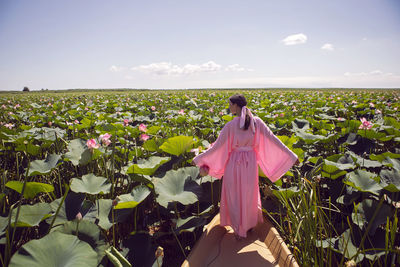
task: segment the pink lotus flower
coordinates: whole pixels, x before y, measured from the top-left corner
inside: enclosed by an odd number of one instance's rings
[[[3,104],[2,107],[4,109],[8,108]]]
[[[55,115],[58,113],[55,111],[52,112],[54,116]]]
[[[10,111],[9,113],[8,111],[8,115],[13,115],[14,113]]]
[[[357,104],[357,101],[353,100],[352,103],[353,104]]]
[[[156,110],[156,107],[155,106],[151,106],[151,110],[154,111]]]
[[[103,145],[108,146],[111,144],[111,140],[110,139],[112,135],[108,133],[107,133],[103,135],[100,135],[99,137]]]
[[[373,126],[374,125],[370,122],[366,120],[368,119],[362,118],[360,120],[362,123],[359,128],[360,129],[371,129]]]
[[[371,108],[374,108],[375,107],[374,103],[370,102],[369,104]]]
[[[381,114],[383,112],[381,110],[377,109],[376,109],[375,113],[377,114]]]
[[[95,139],[89,139],[86,144],[89,150],[90,149],[92,151],[94,150],[92,149],[97,149],[101,146],[100,145],[99,143],[98,145]]]
[[[282,113],[278,116],[283,117],[286,115],[283,113]]]
[[[345,119],[341,117],[338,117],[337,120],[340,121],[345,121]]]
[[[150,137],[146,134],[141,134],[140,137],[141,140],[145,141],[149,139]]]
[[[14,109],[16,109],[22,106],[20,104],[16,104],[14,107]]]
[[[128,126],[130,121],[129,119],[124,119],[123,121],[123,125],[126,126]]]
[[[146,132],[147,130],[147,126],[146,125],[142,123],[142,124],[139,125],[139,130],[142,132]]]
[[[80,122],[77,120],[74,121],[75,124],[79,124]]]
[[[183,109],[182,109],[178,112],[180,115],[184,115],[185,113]]]
[[[48,123],[48,126],[52,126],[52,122],[50,120]]]

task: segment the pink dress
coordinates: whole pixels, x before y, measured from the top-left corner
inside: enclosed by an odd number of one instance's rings
[[[240,117],[236,117],[226,124],[221,131],[214,145],[203,153],[194,158],[193,162],[198,166],[208,165],[209,169],[209,175],[218,178],[224,177],[223,181],[220,204],[220,218],[222,227],[229,224],[239,236],[246,237],[247,231],[257,225],[258,222],[262,222],[262,214],[258,180],[258,165],[269,179],[273,182],[277,180],[290,169],[297,160],[297,156],[280,141],[260,118],[254,116],[255,128],[255,134],[250,128],[247,130],[240,129],[239,125]]]

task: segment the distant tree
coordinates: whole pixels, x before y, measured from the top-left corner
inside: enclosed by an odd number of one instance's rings
[[[31,90],[29,88],[25,86],[23,89],[24,92],[29,92]]]

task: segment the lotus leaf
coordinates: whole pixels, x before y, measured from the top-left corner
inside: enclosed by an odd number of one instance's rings
[[[118,204],[113,208],[115,209],[125,209],[134,208],[144,200],[150,193],[149,187],[142,185],[135,187],[130,194],[119,195],[119,199]]]
[[[189,136],[177,136],[169,138],[160,146],[160,149],[167,153],[177,156],[181,155],[189,150],[193,147],[194,141],[193,137]]]
[[[153,152],[158,150],[158,146],[154,139],[152,139],[145,141],[143,144],[143,148],[148,151]]]
[[[308,120],[304,119],[300,119],[296,118],[296,120],[295,118],[293,122],[292,120],[292,126],[294,130],[308,130],[310,127],[310,122]]]
[[[51,216],[52,211],[49,203],[37,203],[37,204],[31,205],[21,205],[17,223],[17,227],[31,227],[39,225],[40,222]],[[15,224],[17,211],[18,207],[16,207],[12,210],[11,219],[11,225],[14,226]]]
[[[60,226],[53,229],[53,231],[57,231],[66,234],[76,236],[82,241],[87,243],[95,250],[98,255],[98,264],[105,255],[105,251],[108,247],[102,234],[98,226],[92,222],[85,220],[78,221],[77,220],[67,222]]]
[[[52,169],[56,168],[60,163],[61,155],[53,154],[49,154],[45,160],[36,160],[31,162],[29,167],[28,176],[39,175],[46,174],[50,173]]]
[[[400,190],[400,173],[398,170],[394,169],[395,170],[381,170],[380,174],[381,180],[381,186],[386,190],[390,192],[399,192]]]
[[[150,158],[146,159],[142,159],[138,161],[138,163],[133,165],[128,168],[127,173],[127,174],[132,173],[142,174],[147,175],[153,175],[156,170],[163,164],[169,161],[170,157],[151,156]]]
[[[295,131],[296,136],[297,136],[302,139],[308,144],[310,144],[323,140],[328,138],[320,135],[314,135],[310,133],[308,133],[302,130],[297,130],[299,131]]]
[[[97,253],[92,249],[88,243],[80,240],[75,236],[66,234],[59,232],[53,232],[40,239],[31,241],[22,246],[12,257],[10,263],[9,267],[43,266],[80,266],[84,267],[97,265]]]
[[[69,150],[65,155],[65,157],[69,159],[72,163],[75,166],[80,165],[78,164],[85,165],[90,162],[92,155],[89,149],[87,149],[85,141],[81,139],[75,139],[71,141],[70,141],[68,145],[68,150]]]
[[[337,252],[342,253],[347,259],[352,258],[355,262],[356,263],[360,263],[364,258],[364,254],[360,253],[361,254],[358,254],[356,258],[353,258],[356,255],[358,250],[357,246],[354,245],[351,235],[350,229],[347,229],[346,231],[342,233],[343,234],[338,237],[338,248]]]
[[[392,208],[388,205],[384,203],[379,207],[379,202],[375,200],[369,199],[365,199],[354,208],[352,215],[352,219],[354,223],[358,225],[360,229],[367,228],[369,224],[372,224],[370,230],[369,234],[374,235],[376,230],[381,224],[386,223],[388,216],[392,216]],[[375,217],[373,221],[372,220],[374,213],[376,213]]]
[[[179,218],[177,221],[176,226],[176,230],[174,230],[178,233],[185,232],[192,232],[197,228],[206,224],[207,224],[207,216],[190,216],[190,217],[183,219]]]
[[[274,195],[282,201],[286,202],[287,201],[291,198],[299,195],[300,193],[299,189],[296,187],[292,187],[288,188],[281,188],[278,190],[274,190],[272,191]]]
[[[32,199],[33,198],[39,193],[47,193],[55,191],[53,185],[43,183],[35,182],[26,182],[26,184],[24,192],[24,198],[28,199]],[[11,188],[21,194],[22,190],[24,182],[18,181],[10,181],[6,183],[6,187]]]
[[[86,193],[94,195],[99,194],[103,194],[108,193],[110,192],[111,184],[107,182],[107,178],[106,178],[99,176],[95,176],[93,173],[82,176],[82,179],[74,178],[71,179],[71,189],[73,192],[80,193]]]
[[[379,184],[379,179],[376,174],[363,170],[356,170],[352,172],[351,172],[346,175],[346,179],[342,182],[362,192],[369,192],[375,195],[379,195],[379,193],[382,189],[382,188]],[[376,179],[373,178],[378,178]]]
[[[201,193],[201,187],[194,181],[196,177],[190,176],[194,173],[193,169],[197,169],[197,167],[186,167],[175,170],[171,170],[166,173],[162,178],[153,178],[152,180],[154,184],[155,190],[158,195],[157,197],[157,201],[162,207],[168,208],[168,204],[172,202],[179,202],[184,205],[192,204],[198,201],[198,196],[196,195]]]

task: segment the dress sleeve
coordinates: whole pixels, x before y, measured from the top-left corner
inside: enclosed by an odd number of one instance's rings
[[[290,169],[298,159],[297,155],[294,153],[276,137],[266,124],[259,118],[255,118],[257,128],[256,133],[255,148],[257,156],[257,160],[260,167],[264,173],[272,182],[276,181]]]
[[[220,133],[215,143],[211,147],[201,154],[195,157],[193,161],[196,165],[200,167],[206,164],[209,168],[209,175],[216,178],[220,178],[224,175],[225,167],[229,157],[231,150],[231,139],[230,123],[227,123],[223,128]]]

